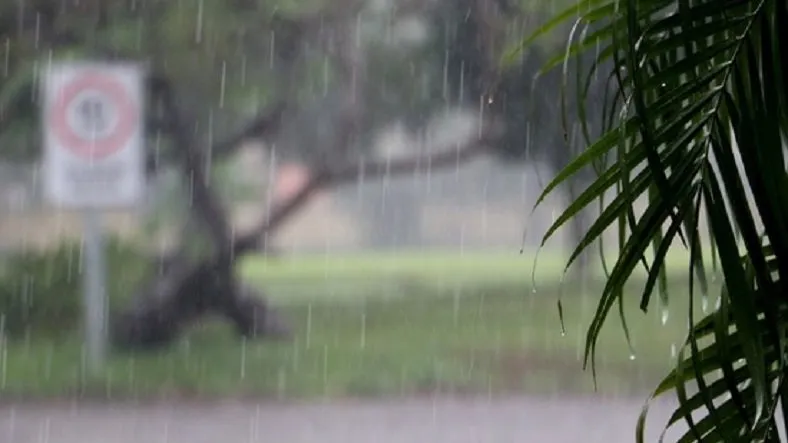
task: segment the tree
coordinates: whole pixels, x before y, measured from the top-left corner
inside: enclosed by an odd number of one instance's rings
[[[485,112],[495,121],[503,123],[503,131],[493,149],[503,165],[511,164],[520,168],[524,162],[540,161],[554,171],[562,170],[578,151],[584,134],[598,133],[602,124],[599,118],[589,119],[584,128],[562,125],[562,111],[576,114],[575,103],[555,101],[554,92],[565,88],[571,93],[577,86],[572,82],[564,84],[560,71],[540,71],[550,51],[557,47],[558,41],[547,40],[518,52],[507,51],[523,32],[545,16],[544,5],[506,0],[459,0],[442,4],[441,12],[434,19],[447,54],[447,65],[445,69],[452,90],[461,90],[461,94],[474,100],[484,100]],[[580,187],[589,182],[593,176],[590,164],[570,177],[562,184],[570,200],[574,200]],[[589,225],[589,217],[584,211],[570,220],[570,237],[578,243]],[[604,79],[589,77],[590,82],[583,86],[589,98],[598,99],[604,90]],[[576,261],[578,272],[585,272],[587,265],[586,254],[581,254]],[[580,64],[594,59],[585,55],[577,58]],[[508,56],[508,62],[504,67],[498,62],[502,56]]]
[[[454,0],[434,2],[400,2],[398,14],[406,16],[416,14],[429,24],[423,43],[415,43],[415,49],[393,55],[385,51],[375,51],[375,62],[370,64],[370,77],[381,78],[382,82],[369,84],[373,89],[389,91],[388,95],[367,91],[364,95],[370,102],[367,109],[374,110],[367,118],[381,122],[401,121],[405,130],[419,135],[429,128],[430,117],[443,110],[461,107],[480,109],[490,120],[501,124],[501,133],[490,151],[501,164],[520,168],[526,162],[539,161],[556,171],[564,167],[577,150],[581,136],[579,128],[574,128],[566,135],[561,124],[561,106],[551,92],[561,88],[561,73],[549,72],[536,78],[549,50],[559,44],[558,40],[548,42],[520,54],[515,62],[501,69],[498,61],[510,43],[545,15],[544,5],[513,2],[509,0]],[[352,198],[349,207],[361,210],[369,225],[369,243],[376,248],[405,244],[409,246],[419,243],[418,227],[424,196],[416,189],[409,189],[404,182],[385,189],[379,201],[360,204],[357,198]],[[573,179],[566,188],[570,198],[576,194],[577,188],[591,179],[590,167]],[[572,236],[579,241],[589,221],[583,217],[573,218]],[[597,80],[588,88],[591,94],[598,96],[603,88],[602,81]],[[411,82],[403,82],[403,78],[414,77],[408,71],[415,65],[419,67],[418,76]],[[588,129],[597,132],[599,124],[595,122]],[[585,263],[584,259],[578,269],[583,270]]]
[[[664,286],[666,254],[675,246],[689,249],[688,271],[690,308],[687,312],[690,330],[673,370],[653,393],[654,398],[675,390],[679,403],[667,426],[688,425],[681,441],[779,442],[778,428],[788,423],[788,394],[786,357],[788,353],[785,287],[782,278],[788,275],[788,188],[783,143],[788,132],[788,38],[788,3],[776,0],[745,0],[701,1],[642,0],[625,2],[585,0],[561,12],[532,39],[568,20],[575,20],[581,37],[568,43],[569,58],[588,53],[611,67],[589,66],[578,77],[581,84],[594,74],[608,79],[612,86],[605,98],[605,108],[615,109],[600,135],[549,184],[543,197],[590,162],[615,153],[615,158],[554,223],[546,237],[608,191],[619,188],[577,247],[575,254],[589,247],[606,229],[618,226],[622,235],[619,254],[612,268],[587,335],[585,361],[592,366],[598,334],[612,307],[627,294],[623,287],[640,264],[649,275],[639,303],[644,312],[655,304],[652,294],[657,286],[662,305],[669,303]],[[692,304],[699,290],[704,298],[710,246],[712,262],[719,260],[724,281],[715,311],[702,318],[694,318]],[[642,441],[646,409],[638,422],[637,441]],[[646,209],[638,214],[634,208],[637,199],[647,199]],[[558,65],[566,58],[562,52],[548,67]],[[576,101],[587,102],[582,90]]]
[[[121,348],[148,347],[169,343],[191,320],[208,312],[218,312],[233,321],[239,333],[248,336],[279,335],[283,332],[264,300],[239,283],[234,274],[234,261],[246,254],[270,249],[267,239],[318,191],[355,180],[360,169],[368,179],[417,171],[424,167],[453,166],[487,152],[495,133],[486,130],[459,147],[424,146],[411,157],[387,161],[366,156],[360,139],[367,111],[363,85],[370,85],[357,23],[367,3],[355,0],[304,3],[207,0],[196,3],[130,0],[67,2],[56,0],[34,0],[0,4],[0,36],[7,44],[5,51],[8,73],[0,87],[0,137],[24,137],[25,144],[0,139],[2,146],[21,146],[19,154],[34,159],[39,145],[35,137],[36,109],[32,101],[38,69],[50,58],[86,58],[147,60],[151,70],[147,83],[149,144],[149,174],[156,174],[167,166],[176,167],[191,191],[190,214],[179,251],[163,260],[162,272],[144,284],[135,302],[112,321],[114,343]],[[214,164],[236,152],[243,141],[257,139],[280,157],[299,157],[311,168],[310,180],[288,200],[275,205],[251,232],[233,234],[224,206],[210,180]],[[209,240],[209,246],[195,257],[184,250],[196,233]],[[323,127],[325,131],[303,131],[305,123]],[[321,82],[324,95],[306,87]],[[317,109],[318,121],[302,118]]]

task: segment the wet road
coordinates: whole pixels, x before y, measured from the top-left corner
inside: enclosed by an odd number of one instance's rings
[[[529,398],[502,399],[424,399],[376,401],[351,400],[327,403],[229,403],[208,405],[182,404],[146,406],[100,405],[67,406],[9,405],[0,407],[0,443],[249,443],[263,442],[280,443],[428,443],[537,442],[568,443],[629,443],[634,441],[634,425],[642,404],[641,399],[565,398]],[[656,441],[657,432],[669,412],[669,404],[661,403],[651,407],[656,421],[650,421],[649,441]]]

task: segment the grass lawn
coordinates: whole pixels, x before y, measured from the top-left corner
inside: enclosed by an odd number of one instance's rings
[[[105,374],[88,378],[82,368],[82,353],[78,336],[67,336],[56,342],[33,339],[6,345],[0,355],[0,397],[82,395],[113,398],[175,396],[264,396],[290,398],[331,396],[404,395],[432,392],[522,392],[546,394],[590,392],[593,388],[590,372],[580,371],[585,330],[596,305],[601,283],[559,283],[561,259],[541,258],[536,292],[532,291],[531,262],[515,254],[452,256],[418,254],[394,257],[296,258],[271,263],[253,259],[244,264],[243,272],[249,281],[261,284],[293,326],[296,334],[290,342],[241,341],[219,322],[197,328],[169,351],[142,355],[113,355]],[[633,283],[627,311],[637,355],[633,360],[616,317],[608,323],[597,357],[600,391],[623,395],[650,389],[671,364],[671,349],[683,337],[683,303],[676,303],[676,312],[663,326],[658,312],[645,315],[636,309],[640,288]],[[566,335],[562,335],[556,302],[560,292],[563,298]],[[684,299],[683,279],[676,278],[670,292],[678,299]]]
[[[467,282],[479,283],[506,280],[532,282],[534,274],[536,284],[552,284],[560,280],[567,258],[548,249],[541,252],[531,251],[520,253],[514,251],[461,253],[457,251],[437,252],[427,252],[409,251],[393,253],[319,254],[291,256],[269,259],[262,257],[250,257],[241,264],[242,273],[245,277],[258,282],[285,281],[313,284],[315,280],[322,282],[346,279],[355,280],[363,279],[380,280],[403,279],[433,284]],[[678,250],[669,254],[667,265],[669,272],[685,272],[688,253]],[[592,270],[597,278],[602,276],[601,264]],[[616,254],[612,252],[606,257],[610,266]]]

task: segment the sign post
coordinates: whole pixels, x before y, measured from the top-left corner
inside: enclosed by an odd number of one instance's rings
[[[81,210],[83,214],[84,232],[83,316],[88,370],[95,373],[103,369],[106,357],[108,335],[105,256],[101,216],[102,210],[133,207],[143,199],[144,185],[143,70],[135,64],[60,63],[52,65],[46,74],[43,85],[44,173],[44,193],[48,201],[57,207]]]

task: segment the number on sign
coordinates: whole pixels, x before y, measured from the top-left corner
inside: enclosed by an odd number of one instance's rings
[[[103,134],[107,129],[108,123],[106,120],[106,112],[104,104],[102,101],[94,98],[88,98],[79,104],[77,111],[80,117],[81,122],[80,123],[84,132],[84,133],[97,134]]]

